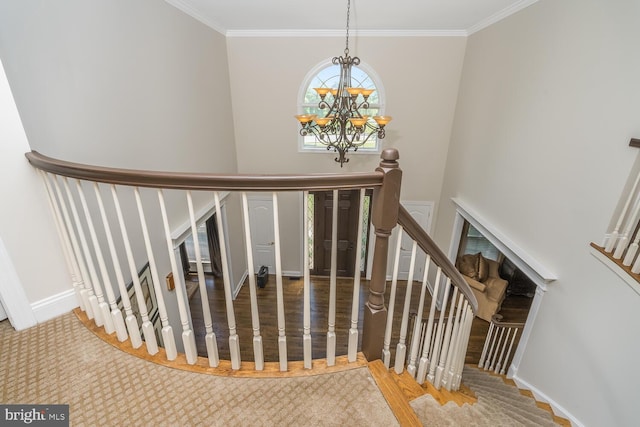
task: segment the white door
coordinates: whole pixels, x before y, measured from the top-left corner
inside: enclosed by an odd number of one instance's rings
[[[254,264],[254,271],[257,273],[260,266],[268,266],[270,274],[275,274],[275,241],[274,226],[273,201],[270,196],[260,195],[248,195],[249,222],[250,222],[252,244]]]
[[[0,303],[0,321],[5,320],[7,317],[7,315],[1,302]]]
[[[430,232],[433,207],[433,202],[419,202],[405,201],[401,203],[409,212],[422,228]],[[403,232],[399,263],[399,270],[398,279],[403,280],[407,280],[409,272],[413,240]],[[399,227],[396,226],[389,241],[389,255],[387,267],[387,275],[390,277],[393,273],[393,267]],[[414,280],[421,281],[423,278],[426,256],[422,250],[418,246],[414,270]]]

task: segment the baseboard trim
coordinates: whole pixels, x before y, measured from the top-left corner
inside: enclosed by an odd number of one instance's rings
[[[537,401],[549,404],[551,407],[555,415],[569,420],[573,427],[584,427],[584,424],[578,420],[573,416],[564,408],[551,399],[544,393],[526,381],[519,377],[518,377],[516,372],[512,379],[516,384],[518,388],[531,391]]]
[[[35,302],[31,304],[31,307],[37,322],[41,323],[67,313],[71,311],[79,306],[74,289],[71,289],[60,293]]]
[[[233,293],[233,299],[234,301],[237,297],[243,285],[248,277],[248,272],[249,271],[245,270],[240,280],[236,285],[235,289]]]

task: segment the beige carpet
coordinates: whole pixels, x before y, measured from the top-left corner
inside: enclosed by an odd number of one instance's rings
[[[442,406],[430,395],[424,395],[412,401],[411,406],[425,426],[434,427],[448,426],[452,427],[465,426],[509,427],[522,426],[528,427],[549,426],[557,426],[551,415],[547,412],[537,407],[533,399],[522,395],[517,388],[508,385],[500,378],[478,369],[465,367],[463,373],[463,382],[476,394],[478,401],[473,405],[465,404],[459,408],[456,403],[450,402]]]
[[[70,313],[25,331],[15,332],[7,321],[0,322],[0,403],[69,404],[71,425],[102,426],[392,426],[399,425],[366,368],[311,377],[264,379],[226,378],[175,370],[148,362],[125,353],[100,340],[84,326]]]

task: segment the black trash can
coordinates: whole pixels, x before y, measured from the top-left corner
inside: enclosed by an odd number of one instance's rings
[[[267,285],[269,275],[268,268],[267,266],[261,266],[257,274],[257,284],[259,288],[263,288]]]

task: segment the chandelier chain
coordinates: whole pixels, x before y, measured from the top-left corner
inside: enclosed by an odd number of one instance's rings
[[[350,0],[348,0],[347,14],[346,29],[346,45],[344,53],[345,53],[345,56],[348,56],[349,52],[349,31],[350,11]]]
[[[391,121],[391,116],[374,116],[372,121],[369,116],[360,112],[370,110],[369,97],[376,89],[353,86],[351,76],[351,68],[360,64],[360,58],[349,56],[350,0],[347,0],[346,44],[343,57],[333,57],[332,64],[340,66],[340,77],[337,87],[332,88],[323,86],[314,88],[320,99],[318,106],[319,110],[329,110],[321,118],[316,114],[301,114],[296,116],[301,125],[300,135],[304,137],[313,136],[316,141],[326,146],[327,150],[332,150],[339,154],[334,160],[342,165],[350,160],[345,157],[350,150],[355,151],[362,147],[372,138],[384,139],[385,135],[385,126]]]

